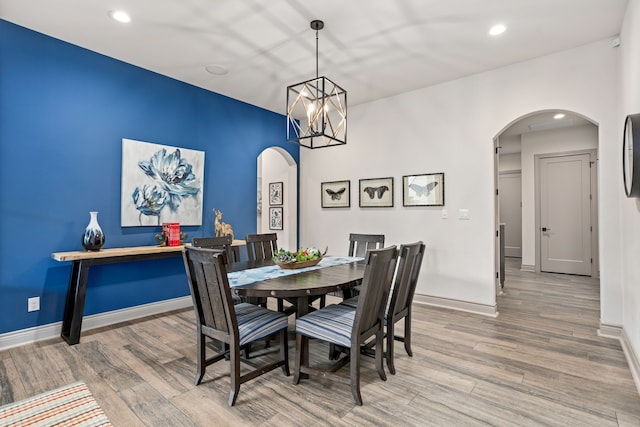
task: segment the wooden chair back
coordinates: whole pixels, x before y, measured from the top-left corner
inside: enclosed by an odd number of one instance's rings
[[[356,257],[364,257],[369,249],[379,249],[384,247],[385,236],[378,234],[359,234],[351,233],[349,236],[349,246],[348,255]]]
[[[397,246],[391,246],[387,248],[368,250],[365,262],[365,270],[357,306],[352,333],[352,351],[357,351],[357,346],[362,344],[365,340],[377,332],[383,326],[386,305],[389,295],[393,279],[397,256]]]
[[[232,246],[233,239],[230,234],[225,236],[215,237],[194,237],[191,242],[193,246],[214,249],[220,249],[226,251],[227,261],[230,263],[239,261],[238,255]]]
[[[281,366],[286,376],[289,375],[287,325],[287,315],[244,303],[234,306],[226,270],[226,254],[224,250],[186,246],[183,251],[183,258],[196,313],[197,327],[197,371],[195,385],[201,384],[207,366],[226,359],[230,360],[230,390],[228,402],[229,406],[233,406],[239,393],[240,385]],[[276,333],[280,333],[280,360],[263,366],[254,366],[253,370],[243,374],[240,368],[240,357],[241,343],[244,348],[257,340],[263,339]],[[222,351],[211,357],[207,357],[206,337],[223,343]]]
[[[395,279],[387,313],[387,318],[391,319],[406,315],[410,309],[415,292],[425,250],[425,244],[421,241],[410,244],[406,244],[400,245]]]
[[[239,333],[234,305],[228,281],[226,267],[226,254],[224,250],[194,247],[194,246],[184,248],[183,257],[196,315],[196,319],[200,328],[207,336],[229,344],[233,346],[239,346]]]
[[[249,261],[253,261],[270,260],[278,249],[277,242],[277,233],[267,233],[265,234],[250,234],[246,236],[246,242]]]

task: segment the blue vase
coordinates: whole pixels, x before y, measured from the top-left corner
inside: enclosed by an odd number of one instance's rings
[[[101,249],[105,241],[105,237],[99,224],[98,225],[97,216],[98,212],[90,212],[90,221],[88,225],[85,230],[82,240],[82,244],[84,248],[88,251],[97,251]]]

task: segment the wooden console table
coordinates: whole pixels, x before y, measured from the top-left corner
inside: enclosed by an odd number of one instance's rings
[[[80,342],[81,327],[85,302],[89,271],[91,266],[98,265],[147,260],[181,256],[184,245],[179,246],[146,246],[103,249],[99,251],[86,251],[56,252],[51,255],[54,260],[61,262],[71,261],[73,263],[70,276],[63,318],[61,337],[70,345],[74,345]],[[244,240],[234,240],[232,246],[242,246],[246,244]]]

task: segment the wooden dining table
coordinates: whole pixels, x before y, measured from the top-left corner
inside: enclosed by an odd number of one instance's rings
[[[302,271],[296,274],[271,278],[245,285],[233,286],[232,288],[238,295],[252,297],[271,297],[284,299],[293,305],[296,317],[301,317],[313,310],[311,303],[316,299],[331,292],[342,291],[345,298],[350,298],[352,287],[364,277],[365,266],[364,262],[353,261],[348,263],[324,267],[308,271]],[[249,261],[233,263],[227,267],[228,272],[234,272],[271,265],[275,265],[272,260],[254,262]],[[302,348],[303,365],[308,365],[309,352],[307,348]],[[300,378],[308,378],[308,374],[303,373]],[[308,346],[308,340],[304,340],[304,345]]]
[[[290,275],[271,278],[244,285],[231,287],[238,295],[250,297],[271,297],[286,300],[294,306],[296,317],[304,316],[312,309],[310,303],[322,296],[332,292],[343,291],[345,298],[350,296],[352,286],[363,278],[365,268],[364,263],[355,261],[349,263],[325,267]],[[273,261],[268,260],[264,261],[245,261],[233,263],[227,267],[228,272],[233,272],[273,265]]]

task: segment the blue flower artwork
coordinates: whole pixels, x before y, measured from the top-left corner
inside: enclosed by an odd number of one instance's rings
[[[157,226],[165,222],[178,222],[182,225],[202,225],[202,189],[204,166],[204,152],[131,140],[122,139],[122,173],[121,226]]]

